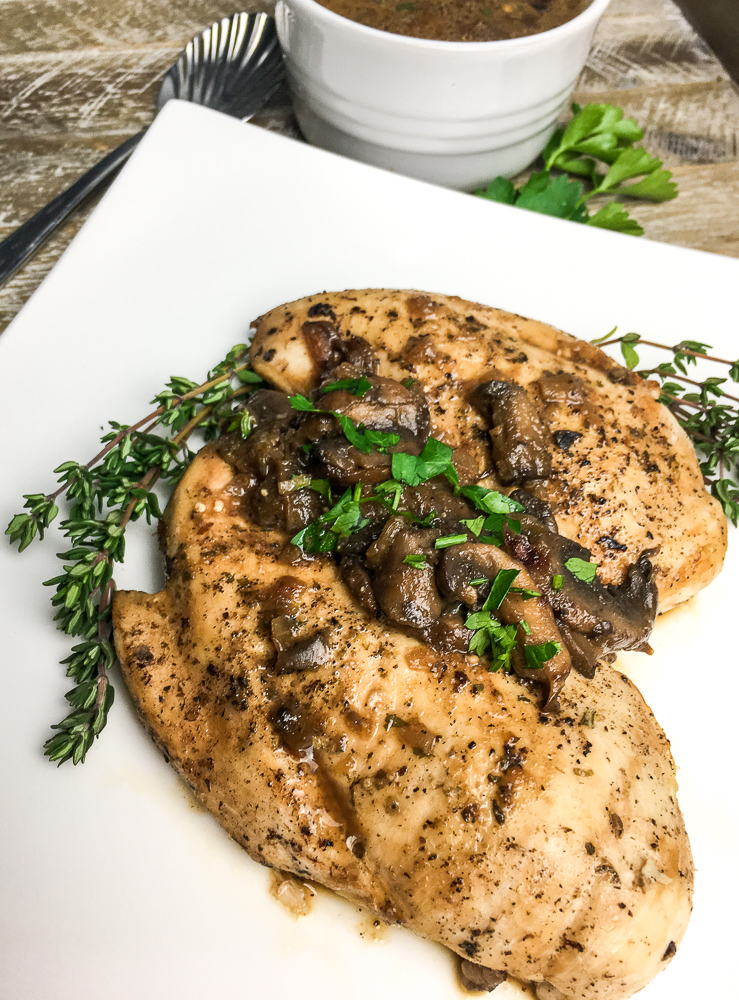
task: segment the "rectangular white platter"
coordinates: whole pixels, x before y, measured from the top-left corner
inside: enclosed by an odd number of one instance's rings
[[[497,205],[375,170],[190,105],[172,101],[161,113],[145,140],[56,267],[0,340],[0,519],[4,526],[21,506],[23,493],[51,490],[54,467],[67,458],[88,459],[108,419],[133,422],[172,373],[198,378],[246,335],[251,319],[279,303],[316,291],[363,287],[407,287],[454,294],[544,320],[589,340],[617,326],[669,344],[688,338],[710,342],[722,356],[739,356],[736,314],[739,262],[612,234]],[[302,999],[457,1000],[460,994],[450,954],[395,928],[378,944],[359,934],[367,919],[349,904],[321,893],[312,915],[296,921],[268,895],[268,872],[254,863],[201,811],[150,742],[135,718],[121,683],[107,729],[82,766],[57,769],[40,754],[50,724],[64,715],[63,692],[70,686],[57,662],[69,651],[65,638],[55,631],[43,581],[57,573],[59,537],[52,531],[49,545],[35,545],[22,556],[0,545],[0,657],[2,704],[0,731],[0,996],[9,1000],[103,1000]],[[624,656],[622,666],[634,677],[670,738],[679,769],[682,804],[697,863],[695,914],[683,946],[672,963],[642,995],[644,1000],[725,997],[737,988],[732,970],[739,891],[739,818],[735,777],[737,640],[735,633],[739,546],[733,533],[726,570],[707,591],[657,624],[654,657]],[[152,530],[135,534],[119,583],[147,589],[161,582]],[[495,994],[498,1000],[519,995],[508,983]]]

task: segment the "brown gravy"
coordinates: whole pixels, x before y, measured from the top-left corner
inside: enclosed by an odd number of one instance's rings
[[[540,33],[564,24],[583,12],[590,4],[592,0],[317,0],[325,7],[342,16],[373,28],[397,34],[426,39],[454,41],[488,41],[516,38]]]

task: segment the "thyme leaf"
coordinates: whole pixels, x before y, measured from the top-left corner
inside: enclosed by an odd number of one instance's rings
[[[618,344],[628,367],[642,378],[657,380],[661,385],[660,401],[669,408],[690,439],[698,455],[701,472],[711,493],[721,504],[726,516],[735,526],[739,524],[739,395],[729,393],[725,387],[730,383],[739,383],[739,361],[714,356],[710,345],[698,341],[686,340],[672,346],[649,340],[634,331],[616,337],[617,330],[592,342],[604,347]],[[641,345],[669,352],[670,359],[649,368],[639,368]],[[690,377],[689,372],[697,367],[700,362],[726,367],[728,377],[709,375],[702,379]]]
[[[115,589],[114,564],[124,561],[126,526],[144,517],[148,523],[162,515],[154,489],[158,482],[174,487],[195,455],[187,443],[195,432],[207,442],[226,429],[248,437],[252,419],[239,403],[261,380],[245,361],[249,346],[239,343],[200,385],[184,377],[173,377],[152,402],[156,408],[132,425],[110,422],[110,429],[101,439],[102,449],[86,464],[68,460],[56,468],[59,486],[53,493],[25,495],[24,511],[13,518],[4,533],[22,552],[54,522],[63,508],[66,516],[58,524],[69,545],[59,555],[63,571],[44,584],[53,590],[51,600],[58,629],[77,641],[62,663],[74,684],[65,697],[71,711],[53,728],[54,734],[45,742],[44,751],[51,761],[81,763],[105,725],[115,696],[108,672],[116,660],[111,641],[111,601]]]

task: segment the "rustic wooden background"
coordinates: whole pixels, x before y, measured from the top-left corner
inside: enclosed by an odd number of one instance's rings
[[[189,37],[217,18],[233,12],[236,0],[0,0],[0,238],[5,236],[120,141],[151,122],[159,81]],[[721,64],[670,0],[612,0],[576,92],[575,100],[619,103],[647,129],[645,145],[674,171],[682,193],[676,201],[663,205],[640,205],[635,212],[651,238],[739,257],[739,91]],[[93,206],[89,206],[65,226],[0,292],[0,332],[6,326],[65,248]],[[258,123],[296,135],[287,95],[283,93]],[[269,2],[245,0],[243,9],[269,9]]]

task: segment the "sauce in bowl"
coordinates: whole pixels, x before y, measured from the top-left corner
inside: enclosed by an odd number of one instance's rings
[[[387,32],[419,38],[449,41],[489,41],[516,38],[537,34],[559,26],[573,19],[590,5],[591,0],[317,0],[322,6],[353,21]]]

